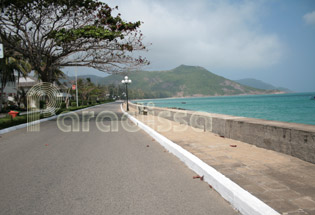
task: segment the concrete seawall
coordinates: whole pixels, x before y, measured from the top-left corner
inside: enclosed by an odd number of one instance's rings
[[[292,123],[281,122],[250,118],[200,112],[154,107],[148,107],[148,114],[151,114],[194,127],[203,129],[231,139],[237,140],[261,147],[290,155],[315,164],[315,125],[308,125]],[[138,109],[138,105],[130,103],[130,106]]]

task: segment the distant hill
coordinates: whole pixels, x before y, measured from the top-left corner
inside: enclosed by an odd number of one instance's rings
[[[277,90],[287,92],[294,92],[291,90],[286,88],[280,87],[276,87],[272,85],[259,80],[250,78],[248,78],[244,79],[236,80],[234,81],[243,85],[259,89],[268,90]]]
[[[199,96],[237,95],[242,94],[256,94],[271,93],[275,91],[257,89],[252,87],[245,86],[212,73],[202,67],[182,65],[174,69],[166,71],[137,71],[133,72],[128,75],[133,82],[129,88],[137,91],[137,97],[146,98],[178,97]],[[115,84],[113,85],[121,84],[121,80],[123,79],[123,75],[111,75],[101,79],[97,82],[106,85]]]
[[[84,79],[89,78],[92,80],[90,81],[96,84],[100,84],[100,81],[102,81],[103,77],[101,77],[94,75],[78,75],[78,79]],[[71,80],[75,80],[75,76],[71,76],[69,77]]]

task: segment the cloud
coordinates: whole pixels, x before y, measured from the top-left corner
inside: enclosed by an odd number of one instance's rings
[[[307,24],[311,25],[315,25],[315,11],[311,11],[313,12],[308,13],[303,16],[304,20],[306,23]]]
[[[117,1],[112,0],[108,2],[112,6],[118,5],[123,18],[127,20],[135,21],[140,20],[145,22],[141,28],[148,42],[154,43],[149,47],[150,51],[146,55],[151,62],[153,69],[167,69],[175,67],[181,64],[198,65],[211,69],[250,69],[263,68],[277,63],[281,60],[284,51],[284,47],[277,35],[263,32],[259,21],[260,5],[259,1],[252,2],[248,1],[233,3],[226,1],[221,1],[215,0],[211,1],[205,0],[189,1],[185,0],[173,1],[158,0],[152,1],[141,0]]]

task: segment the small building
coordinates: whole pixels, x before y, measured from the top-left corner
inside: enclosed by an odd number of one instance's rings
[[[65,101],[67,97],[68,97],[70,100],[72,96],[70,94],[62,92],[61,92],[57,94],[57,98],[61,98],[62,101]]]
[[[39,81],[36,80],[36,79],[32,77],[28,77],[24,78],[25,77],[20,77],[17,83],[16,84],[16,90],[18,90],[22,88],[25,92],[26,92],[39,82]]]
[[[38,81],[31,77],[25,77],[27,78],[21,77],[15,82],[9,82],[7,83],[5,88],[4,89],[4,102],[5,102],[9,101],[14,102],[19,90],[23,89],[26,92],[30,89],[36,84],[38,83]]]
[[[17,102],[18,96],[22,96],[20,95],[22,94],[17,92],[23,92],[24,97],[30,89],[37,84],[41,82],[36,79],[37,78],[31,77],[21,77],[15,82],[8,82],[4,90],[4,103],[8,103],[9,102],[12,104],[18,105]],[[61,98],[61,101],[65,101],[67,97],[69,100],[72,96],[68,93],[69,86],[65,85],[67,84],[61,84],[63,85],[56,87],[59,88],[59,93],[57,94],[57,98]],[[31,104],[33,104],[32,101]]]
[[[9,100],[13,100],[10,98],[14,98],[16,96],[17,92],[16,87],[15,89],[15,84],[14,82],[11,82],[7,83],[7,84],[4,90],[4,102],[8,101]],[[1,84],[0,82],[0,86],[1,88]],[[1,91],[0,94],[1,96]]]

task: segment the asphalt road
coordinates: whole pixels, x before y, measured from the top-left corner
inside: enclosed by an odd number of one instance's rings
[[[41,123],[39,132],[27,132],[25,128],[2,135],[0,139],[0,214],[6,215],[13,214],[42,214],[53,215],[57,214],[74,215],[85,214],[89,215],[100,214],[185,214],[193,215],[198,214],[238,214],[235,210],[221,197],[204,182],[192,178],[195,174],[175,157],[167,152],[162,147],[143,131],[129,132],[124,129],[131,122],[121,118],[120,106],[116,102],[88,110],[95,112],[95,116],[105,110],[114,112],[118,114],[118,131],[108,132],[100,131],[96,125],[95,117],[90,120],[89,131],[69,132],[64,132],[59,129],[55,120]],[[110,125],[110,121],[105,118],[101,121],[106,125]],[[67,119],[64,124],[71,125],[71,120]],[[135,128],[132,124],[130,128]]]

